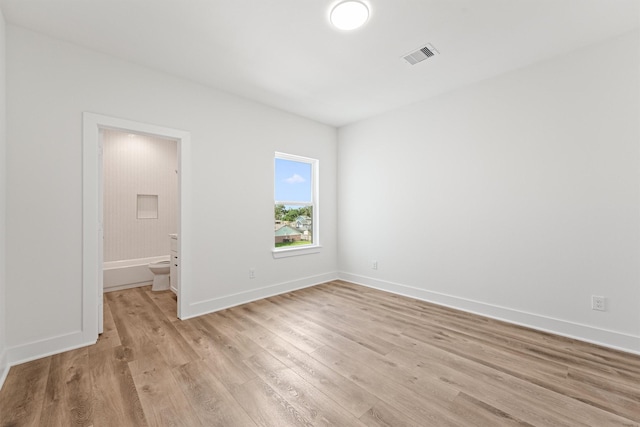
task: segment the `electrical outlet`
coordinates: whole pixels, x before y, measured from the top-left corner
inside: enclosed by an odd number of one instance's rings
[[[249,271],[249,279],[254,279],[255,277],[255,270],[254,268],[250,268]]]
[[[592,309],[595,310],[601,311],[605,311],[605,298],[604,296],[600,296],[592,295]]]
[[[372,260],[371,267],[373,270],[377,270],[378,268],[378,262],[374,260],[373,262]]]

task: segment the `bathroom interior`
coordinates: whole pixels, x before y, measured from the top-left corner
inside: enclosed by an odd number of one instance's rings
[[[117,130],[102,130],[103,165],[103,290],[107,292],[143,286],[152,285],[152,291],[165,291],[170,289],[177,294],[178,285],[177,281],[178,255],[177,251],[178,183],[177,144],[175,140]]]

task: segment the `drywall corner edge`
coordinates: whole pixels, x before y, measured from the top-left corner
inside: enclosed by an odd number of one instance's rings
[[[5,349],[0,355],[0,390],[1,390],[8,375],[10,368],[7,361],[7,352]]]

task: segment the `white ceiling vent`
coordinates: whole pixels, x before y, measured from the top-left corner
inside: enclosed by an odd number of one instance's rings
[[[403,59],[407,61],[409,64],[414,65],[440,53],[429,43],[428,44],[403,56]]]

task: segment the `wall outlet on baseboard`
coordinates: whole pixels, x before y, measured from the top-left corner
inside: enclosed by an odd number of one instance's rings
[[[604,296],[600,296],[592,295],[591,304],[591,305],[592,310],[603,311],[607,310],[606,309],[605,304],[605,298]]]
[[[255,277],[255,269],[253,268],[249,268],[249,279],[254,279]]]
[[[374,261],[371,261],[371,267],[373,270],[377,270],[378,268],[378,262],[376,260],[372,260]]]

